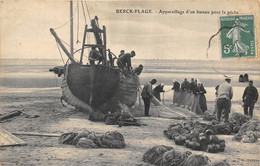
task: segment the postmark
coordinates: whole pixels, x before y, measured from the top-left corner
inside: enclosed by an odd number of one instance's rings
[[[235,15],[231,16],[220,16],[220,20],[221,34],[220,38],[221,40],[221,55],[222,59],[233,58],[252,58],[256,57],[256,51],[255,28],[254,15]]]

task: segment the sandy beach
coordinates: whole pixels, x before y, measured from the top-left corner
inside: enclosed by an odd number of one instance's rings
[[[106,125],[101,122],[92,122],[88,120],[88,114],[76,110],[72,107],[63,107],[60,102],[61,90],[59,86],[60,79],[48,72],[48,68],[53,66],[47,63],[40,67],[32,62],[30,65],[22,63],[9,66],[3,66],[1,76],[1,114],[16,110],[21,110],[25,113],[32,116],[39,115],[39,117],[34,118],[23,115],[17,116],[2,122],[0,126],[11,133],[20,132],[33,132],[40,133],[59,134],[75,131],[81,131],[85,129],[99,133],[104,133],[108,131],[118,131],[122,133],[126,142],[126,148],[122,149],[84,149],[69,145],[63,145],[58,143],[58,137],[31,136],[21,135],[16,135],[27,143],[27,146],[21,146],[1,147],[0,156],[0,161],[1,165],[127,165],[149,165],[142,161],[142,156],[146,150],[156,145],[165,145],[172,146],[181,151],[186,151],[190,149],[175,145],[174,141],[167,138],[162,134],[169,124],[177,122],[183,122],[183,120],[177,120],[158,117],[158,107],[152,104],[150,112],[153,117],[143,117],[144,110],[143,103],[137,108],[133,107],[130,111],[143,123],[147,126],[127,126],[119,127],[116,125]],[[215,154],[199,151],[191,151],[195,154],[202,154],[208,156],[212,162],[220,160],[226,159],[229,164],[234,166],[241,165],[259,165],[259,156],[260,142],[250,144],[246,143],[232,142],[233,135],[219,135],[219,137],[226,140],[226,148],[224,152]],[[202,121],[201,116],[198,116],[184,108],[174,107],[172,103],[172,96],[173,92],[171,91],[164,94],[164,101],[166,106],[171,109],[185,115],[194,120]],[[240,84],[233,80],[235,96],[233,100],[231,113],[235,112],[244,113],[241,104],[241,98],[242,92],[246,84]],[[208,80],[205,87],[207,91],[206,97],[207,99],[208,110],[213,111],[215,102],[215,92],[214,85],[208,86],[214,82],[213,78]],[[165,78],[158,76],[159,82],[166,82],[165,90],[171,89],[171,79],[177,75],[172,71],[173,76]],[[147,67],[140,79],[142,83],[152,77],[148,72],[154,69]],[[254,115],[260,118],[259,105],[259,101],[255,106]],[[35,73],[27,73],[34,68],[38,68]],[[223,78],[219,78],[217,82],[221,82]],[[186,76],[184,75],[178,79],[180,80]],[[156,66],[160,69],[160,64]],[[203,74],[199,76],[203,79]],[[153,73],[157,78],[157,74]]]
[[[119,127],[115,125],[111,126],[100,122],[90,122],[86,113],[77,111],[73,108],[67,107],[62,107],[59,101],[60,93],[60,89],[54,88],[52,89],[29,89],[26,91],[10,91],[7,93],[1,93],[2,109],[0,110],[8,111],[24,109],[25,113],[31,115],[39,115],[39,118],[27,118],[22,115],[11,119],[1,124],[1,127],[11,132],[25,132],[54,133],[59,134],[74,131],[80,131],[85,129],[101,133],[115,130],[121,132],[124,136],[126,143],[126,149],[85,149],[79,148],[69,145],[63,145],[58,143],[58,137],[24,136],[17,136],[28,144],[27,146],[7,147],[1,148],[0,156],[2,165],[148,165],[142,161],[142,154],[149,148],[156,145],[165,145],[172,146],[181,151],[189,150],[182,146],[175,145],[173,141],[168,139],[163,135],[163,131],[170,124],[174,122],[182,122],[182,120],[176,120],[157,117],[157,110],[153,104],[151,111],[152,117],[136,117],[143,123],[147,124],[147,126],[136,127],[132,126],[128,126]],[[250,144],[246,143],[232,142],[232,135],[220,135],[219,137],[227,141],[225,152],[214,154],[198,151],[191,151],[195,154],[202,154],[208,156],[212,162],[215,161],[225,159],[232,165],[259,165],[259,142]],[[190,112],[183,108],[176,108],[171,105],[171,100],[165,100],[166,104],[172,109],[186,114],[192,116]],[[233,111],[242,113],[239,104],[233,104]],[[138,109],[131,110],[143,115],[143,105]],[[214,107],[214,103],[212,102],[208,104],[209,109]],[[255,111],[259,117],[259,111],[255,110]],[[201,121],[201,118],[196,119]]]

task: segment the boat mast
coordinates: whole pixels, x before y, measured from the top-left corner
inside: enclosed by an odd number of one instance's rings
[[[71,57],[75,56],[73,54],[73,2],[74,1],[70,0],[70,41],[71,49],[70,47]]]

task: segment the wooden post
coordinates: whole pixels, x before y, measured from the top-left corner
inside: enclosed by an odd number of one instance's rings
[[[7,119],[20,115],[22,112],[18,110],[14,110],[16,111],[13,111],[9,113],[5,114],[1,116],[0,117],[0,121],[3,120]]]
[[[83,56],[84,52],[85,43],[87,30],[87,25],[85,25],[85,27],[83,39],[82,48],[81,52],[80,63],[82,63]]]
[[[55,38],[58,43],[62,49],[69,58],[73,63],[77,63],[76,62],[74,59],[63,44],[60,40],[58,36],[55,31],[51,28],[50,31]]]
[[[74,50],[73,45],[73,2],[74,1],[70,0],[70,42],[71,48],[70,49],[71,55],[73,58],[73,48]]]
[[[103,52],[103,56],[105,56],[103,62],[104,60],[103,64],[106,65],[108,64],[106,64],[107,60],[107,56],[106,52],[107,54],[106,49],[106,28],[107,27],[103,26],[103,39],[104,45]]]

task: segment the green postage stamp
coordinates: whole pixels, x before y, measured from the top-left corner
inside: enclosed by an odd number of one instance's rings
[[[231,16],[220,16],[221,39],[221,52],[222,58],[231,58],[250,57],[256,57],[256,49],[255,34],[254,19],[254,15],[235,15]]]

